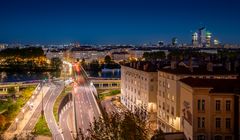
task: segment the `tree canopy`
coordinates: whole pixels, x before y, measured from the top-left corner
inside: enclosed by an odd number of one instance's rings
[[[159,52],[146,52],[143,54],[143,58],[145,58],[145,60],[149,61],[153,61],[156,60],[154,61],[161,59],[165,59],[166,57],[165,53],[161,51],[157,51]]]
[[[108,55],[106,55],[104,60],[106,64],[107,63],[108,64],[112,62],[112,58]]]
[[[118,114],[120,113],[115,113],[108,115],[103,115],[103,118],[99,118],[94,120],[93,124],[90,124],[90,129],[88,130],[89,134],[89,136],[85,137],[81,134],[80,136],[82,140],[90,139],[95,140],[144,140],[149,139],[148,130],[148,126],[145,119],[141,117],[141,113],[138,112],[134,113],[128,111]]]

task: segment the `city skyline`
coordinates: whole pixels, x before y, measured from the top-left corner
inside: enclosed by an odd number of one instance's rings
[[[192,33],[202,26],[206,26],[209,31],[213,34],[213,39],[217,39],[224,43],[240,44],[240,28],[237,27],[240,23],[239,15],[240,11],[238,7],[239,3],[237,0],[228,1],[224,0],[217,1],[213,0],[209,1],[203,0],[199,4],[188,0],[180,1],[174,0],[168,1],[158,1],[152,0],[147,2],[143,0],[139,1],[134,0],[130,1],[114,1],[105,0],[100,2],[95,0],[89,1],[78,1],[72,0],[71,2],[64,0],[58,1],[54,0],[50,2],[45,0],[41,1],[35,1],[25,0],[23,1],[1,1],[2,8],[0,10],[0,15],[1,19],[0,26],[0,42],[5,43],[22,43],[31,44],[38,43],[47,44],[62,43],[79,42],[85,44],[132,44],[155,43],[162,40],[167,43],[170,43],[173,37],[177,37],[180,43],[190,43]]]

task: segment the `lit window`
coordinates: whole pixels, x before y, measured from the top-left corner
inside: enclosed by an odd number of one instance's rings
[[[168,82],[167,87],[170,88],[170,84]]]

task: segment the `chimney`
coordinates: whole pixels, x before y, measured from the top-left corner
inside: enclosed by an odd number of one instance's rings
[[[190,57],[189,62],[189,69],[192,73],[193,71],[193,63],[192,65],[193,61],[192,63],[192,57]]]
[[[171,61],[171,67],[170,65],[171,69],[176,69],[176,61]]]
[[[213,63],[212,62],[208,62],[207,67],[207,71],[212,72],[213,72]]]

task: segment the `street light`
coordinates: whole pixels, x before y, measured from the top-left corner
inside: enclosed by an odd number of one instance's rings
[[[16,130],[17,130],[18,118],[15,119],[16,125]]]

